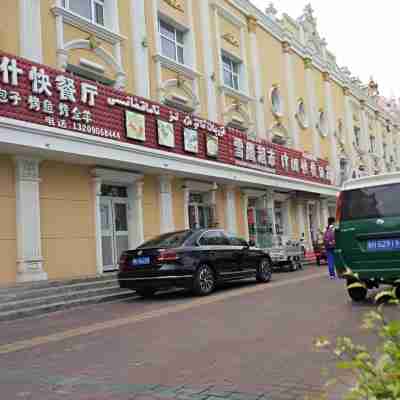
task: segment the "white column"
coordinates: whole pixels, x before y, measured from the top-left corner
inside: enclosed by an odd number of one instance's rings
[[[353,116],[353,112],[350,99],[350,92],[348,88],[344,88],[343,91],[344,95],[345,111],[345,130],[348,144],[350,142],[351,155],[350,153],[351,159],[351,164],[350,171],[352,172],[356,165],[357,154],[353,144],[355,140],[354,137],[354,129]]]
[[[322,229],[321,212],[321,206],[320,201],[317,200],[315,203],[316,224],[316,233],[318,236],[318,231]]]
[[[217,74],[217,65],[214,59],[214,46],[210,45],[212,42],[211,38],[210,9],[209,0],[203,0],[199,2],[201,27],[203,51],[204,71],[205,76],[204,78],[207,95],[207,115],[209,119],[214,121],[217,120],[217,102],[215,84],[212,78],[214,75],[214,81]]]
[[[368,120],[366,111],[365,106],[365,101],[362,101],[361,104],[361,148],[366,156],[365,155],[364,160],[366,163],[365,168],[366,166],[368,175],[372,174],[371,173],[371,164],[370,164],[368,155],[369,153],[369,131]]]
[[[289,128],[292,147],[298,149],[300,145],[299,142],[299,128],[296,119],[296,114],[297,110],[295,92],[296,94],[295,81],[293,72],[292,55],[292,50],[289,42],[283,42],[282,46],[283,48],[283,53],[285,68],[285,77],[287,90],[288,102]]]
[[[304,238],[306,234],[306,230],[305,211],[304,203],[302,200],[298,200],[297,205],[297,218],[299,225],[300,237],[301,239],[303,232],[304,234]]]
[[[329,203],[327,199],[323,199],[321,202],[321,206],[322,222],[322,226],[324,230],[328,223],[329,213]]]
[[[332,88],[331,83],[331,79],[328,73],[324,73],[324,84],[326,104],[327,111],[328,133],[330,140],[331,149],[330,154],[330,165],[332,169],[332,181],[334,184],[338,183],[338,180],[340,168],[340,161],[337,154],[337,143],[335,135],[335,128],[336,130],[335,122],[336,118],[335,113],[333,102]]]
[[[96,266],[97,274],[101,275],[103,272],[103,266],[102,243],[102,238],[101,215],[101,203],[100,205],[101,197],[101,191],[102,179],[95,176],[92,180],[93,195],[94,205],[93,203],[94,211],[95,229],[96,251]]]
[[[226,207],[225,211],[226,221],[226,229],[228,233],[235,234],[237,233],[236,209],[235,187],[234,186],[230,186],[226,188]]]
[[[379,112],[375,110],[374,129],[376,135],[377,145],[377,152],[379,159],[379,165],[382,173],[385,169],[384,161],[383,156],[384,151],[383,150],[383,133],[381,129],[381,125],[379,121]]]
[[[130,249],[134,249],[144,242],[143,210],[143,191],[144,181],[135,181],[133,184],[128,186],[128,199],[129,199],[128,216],[129,247]]]
[[[257,137],[264,139],[267,139],[267,135],[265,122],[264,115],[264,108],[261,99],[263,95],[261,73],[260,69],[259,54],[256,32],[257,26],[257,20],[253,17],[248,18],[249,35],[251,56],[252,62],[251,61],[254,89],[254,93],[256,100],[255,110],[256,112],[256,117]]]
[[[243,215],[245,239],[248,241],[249,239],[249,231],[248,216],[247,212],[248,208],[248,203],[249,199],[247,194],[242,192],[242,209]]]
[[[173,209],[172,194],[172,187],[171,183],[172,177],[168,176],[159,176],[160,190],[160,232],[163,233],[174,231]]]
[[[41,246],[40,206],[39,186],[40,182],[39,173],[39,161],[35,159],[22,157],[15,157],[16,169],[16,213],[17,235],[17,282],[25,282],[43,280],[47,280],[47,274],[43,269],[43,262]]]
[[[317,117],[318,113],[316,100],[315,89],[314,71],[313,70],[312,59],[309,57],[304,60],[306,85],[308,108],[309,118],[313,141],[313,155],[316,157],[320,157],[320,143],[319,134],[316,126],[317,122]]]
[[[184,187],[183,195],[184,197],[184,219],[185,229],[189,229],[190,228],[189,217],[189,209],[190,193],[190,189]]]
[[[22,57],[27,58],[35,62],[42,63],[43,59],[42,48],[42,28],[41,21],[42,21],[40,4],[42,0],[19,0],[20,23],[19,26],[20,54]]]
[[[269,217],[271,218],[272,228],[272,235],[276,236],[276,228],[275,211],[274,207],[275,203],[274,196],[274,192],[271,188],[271,190],[267,190],[267,207],[268,213],[270,213]]]
[[[130,4],[131,6],[131,22],[132,36],[133,58],[134,71],[135,91],[137,95],[148,98],[150,97],[150,84],[149,61],[149,41],[146,27],[145,4],[145,0],[131,0]]]
[[[289,239],[292,235],[292,230],[290,214],[291,200],[289,197],[287,200],[282,203],[283,219],[283,227],[284,235],[288,237]]]

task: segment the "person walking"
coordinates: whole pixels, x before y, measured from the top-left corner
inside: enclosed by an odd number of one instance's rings
[[[334,227],[335,218],[329,216],[328,221],[328,225],[325,231],[323,239],[325,248],[326,250],[329,273],[330,279],[336,279],[336,275],[334,261],[335,238]]]

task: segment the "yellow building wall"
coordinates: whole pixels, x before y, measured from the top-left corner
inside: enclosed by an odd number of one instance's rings
[[[176,8],[171,5],[165,0],[159,0],[159,9],[161,13],[168,16],[182,25],[187,26],[189,25],[189,21],[188,10],[186,0],[182,0],[176,1],[180,9]]]
[[[245,238],[246,232],[246,222],[244,216],[243,204],[242,197],[240,190],[238,190],[237,189],[235,198],[236,212],[237,230],[239,238],[240,237]]]
[[[200,10],[200,2],[196,1],[192,2],[193,12],[193,18],[194,30],[196,37],[196,53],[197,61],[196,70],[202,74],[204,74],[204,59],[203,44],[202,31],[203,27],[200,18],[201,15]],[[199,114],[204,118],[207,118],[207,95],[205,79],[198,79],[199,90],[200,110]]]
[[[319,70],[314,69],[313,71],[316,97],[317,111],[324,110],[326,118],[328,118],[327,113],[327,106],[325,97],[324,82],[322,74]],[[320,152],[321,158],[329,160],[330,156],[330,140],[329,135],[322,137],[319,133],[320,147]]]
[[[220,16],[219,19],[221,39],[220,37],[222,48],[229,53],[241,59],[241,50],[243,47],[243,43],[241,43],[241,37],[239,28],[228,21],[224,18]]]
[[[54,4],[54,0],[41,0],[42,32],[43,46],[42,44],[43,59],[43,63],[57,69],[57,59],[56,50],[57,46],[56,42],[57,38],[56,31],[56,20],[54,15],[51,10]]]
[[[94,212],[94,202],[89,167],[62,163],[53,161],[43,161],[40,166],[40,174],[41,178],[40,191],[41,224],[42,238],[42,249],[44,261],[44,269],[47,273],[50,281],[80,276],[90,276],[96,274],[96,250]]]
[[[306,113],[309,119],[310,104],[309,106],[308,102],[307,91],[306,87],[305,72],[304,63],[303,59],[296,54],[292,54],[293,66],[293,71],[295,83],[296,91],[296,100],[303,99],[306,109]],[[304,129],[300,127],[299,129],[301,150],[311,153],[313,149],[312,136],[312,132],[310,128]]]
[[[146,175],[144,178],[143,195],[143,211],[144,233],[144,239],[147,240],[159,234],[160,232],[160,191],[158,178],[155,176]]]
[[[17,267],[16,263],[17,257],[16,230],[16,207],[15,184],[15,171],[12,159],[8,156],[0,154],[0,240],[0,253],[1,257],[0,278],[0,286],[8,285],[16,282],[16,277]]]
[[[280,92],[284,103],[284,108],[285,114],[282,120],[282,122],[287,129],[288,127],[288,108],[287,89],[284,76],[285,74],[282,49],[282,44],[264,30],[258,29],[259,34],[258,39],[257,37],[262,86],[264,88],[263,93],[265,99],[264,104],[264,110],[267,123],[267,128],[270,128],[274,120],[271,110],[270,92],[274,84],[278,84],[280,88]]]
[[[185,214],[184,209],[184,192],[182,188],[185,182],[181,179],[175,179],[172,184],[173,208],[173,212],[175,228],[177,230],[181,230],[185,229],[185,222],[184,218]]]
[[[14,0],[2,0],[0,7],[0,49],[5,52],[13,54],[18,55],[20,51],[19,40],[19,34],[20,30],[19,25],[19,12],[18,1]]]
[[[289,212],[289,216],[291,223],[292,231],[292,235],[294,239],[300,239],[301,234],[299,224],[297,212],[297,206],[295,202],[291,200],[290,205]]]

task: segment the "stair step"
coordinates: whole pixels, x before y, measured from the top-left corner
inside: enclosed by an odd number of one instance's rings
[[[21,293],[28,291],[32,291],[58,287],[83,283],[100,282],[118,278],[117,277],[117,272],[108,272],[103,275],[99,276],[91,276],[85,277],[85,276],[74,278],[67,280],[41,281],[37,282],[21,283],[17,284],[14,286],[0,287],[0,296],[1,296],[10,292]]]
[[[120,300],[137,297],[136,293],[131,290],[125,290],[121,289],[110,294],[94,296],[84,297],[65,301],[61,301],[50,304],[44,304],[33,307],[27,307],[16,310],[0,312],[0,321],[12,320],[45,314],[61,310],[85,305],[111,301],[116,300]]]
[[[16,311],[28,307],[35,307],[40,305],[71,301],[78,298],[86,298],[115,293],[120,292],[119,284],[115,281],[111,281],[109,285],[102,287],[98,287],[86,289],[86,287],[83,291],[84,285],[81,290],[68,290],[69,287],[64,288],[61,292],[55,292],[50,295],[39,296],[21,299],[19,298],[15,300],[6,302],[0,303],[0,312],[11,311]]]
[[[99,289],[118,284],[116,278],[109,278],[107,279],[103,279],[84,281],[80,281],[76,283],[68,283],[61,285],[50,285],[46,287],[43,286],[39,288],[25,288],[25,290],[18,290],[10,289],[8,292],[0,293],[0,309],[2,303],[4,303],[28,299],[34,299],[55,294],[59,295],[72,292],[98,288]]]

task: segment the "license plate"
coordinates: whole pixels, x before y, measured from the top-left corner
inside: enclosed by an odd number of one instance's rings
[[[150,257],[137,257],[139,258],[134,258],[132,261],[132,265],[135,266],[146,265],[150,264]]]
[[[372,240],[368,240],[367,245],[367,250],[372,252],[383,251],[387,251],[400,250],[400,239],[395,238],[397,239],[388,239]]]

